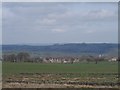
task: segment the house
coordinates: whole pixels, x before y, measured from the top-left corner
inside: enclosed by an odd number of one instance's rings
[[[112,62],[116,62],[117,60],[117,58],[115,57],[112,58],[107,61]]]

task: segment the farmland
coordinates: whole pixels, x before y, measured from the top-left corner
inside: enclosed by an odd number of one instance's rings
[[[97,64],[93,63],[95,62],[88,63],[84,63],[68,64],[55,64],[57,63],[53,64],[49,63],[48,64],[40,63],[27,63],[23,62],[22,64],[22,62],[16,63],[6,62],[4,63],[3,64],[3,74],[15,74],[19,73],[17,74],[22,73],[42,73],[46,72],[53,73],[84,73],[97,72],[95,73],[99,72],[97,73],[101,72],[99,73],[105,73],[109,72],[114,73],[118,72],[118,63],[116,62],[100,62]]]
[[[4,62],[3,65],[3,87],[21,87],[21,85],[24,87],[29,87],[34,86],[35,88],[38,87],[46,87],[40,85],[48,85],[48,87],[52,85],[57,85],[57,87],[77,87],[75,88],[84,87],[109,87],[113,88],[112,87],[116,88],[118,85],[118,63],[116,62],[99,62],[98,64],[92,63],[94,62],[87,63],[83,63],[65,64],[57,64],[47,63],[49,64],[41,63],[28,63],[22,62],[18,63]],[[16,84],[17,82],[17,86]],[[19,82],[19,86],[18,84]]]

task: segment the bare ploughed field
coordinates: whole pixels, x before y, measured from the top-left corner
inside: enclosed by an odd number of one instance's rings
[[[118,76],[116,73],[110,73],[112,74],[108,73],[104,74],[100,73],[88,73],[90,74],[82,73],[83,74],[77,73],[33,73],[35,74],[31,73],[22,73],[18,75],[14,75],[4,76],[3,79],[3,88],[118,88],[118,84],[120,83],[117,82]]]

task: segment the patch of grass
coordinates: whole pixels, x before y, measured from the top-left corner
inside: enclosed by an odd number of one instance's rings
[[[5,62],[2,64],[3,74],[12,74],[27,73],[93,73],[91,72],[98,73],[117,73],[118,71],[118,63],[116,62],[99,62],[98,64],[92,63],[82,63],[66,64],[52,64],[48,63],[50,64],[36,63],[26,63],[22,62],[18,63]]]

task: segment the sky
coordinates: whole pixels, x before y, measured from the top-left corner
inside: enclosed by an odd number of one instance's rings
[[[102,43],[117,43],[118,41],[118,3],[113,2],[111,3],[106,3],[84,2],[76,2],[78,3],[72,2],[22,2],[17,2],[19,3],[13,2],[3,2],[2,7],[2,43],[5,44],[32,44],[53,43]]]
[[[3,2],[119,2],[119,0],[0,0]]]

